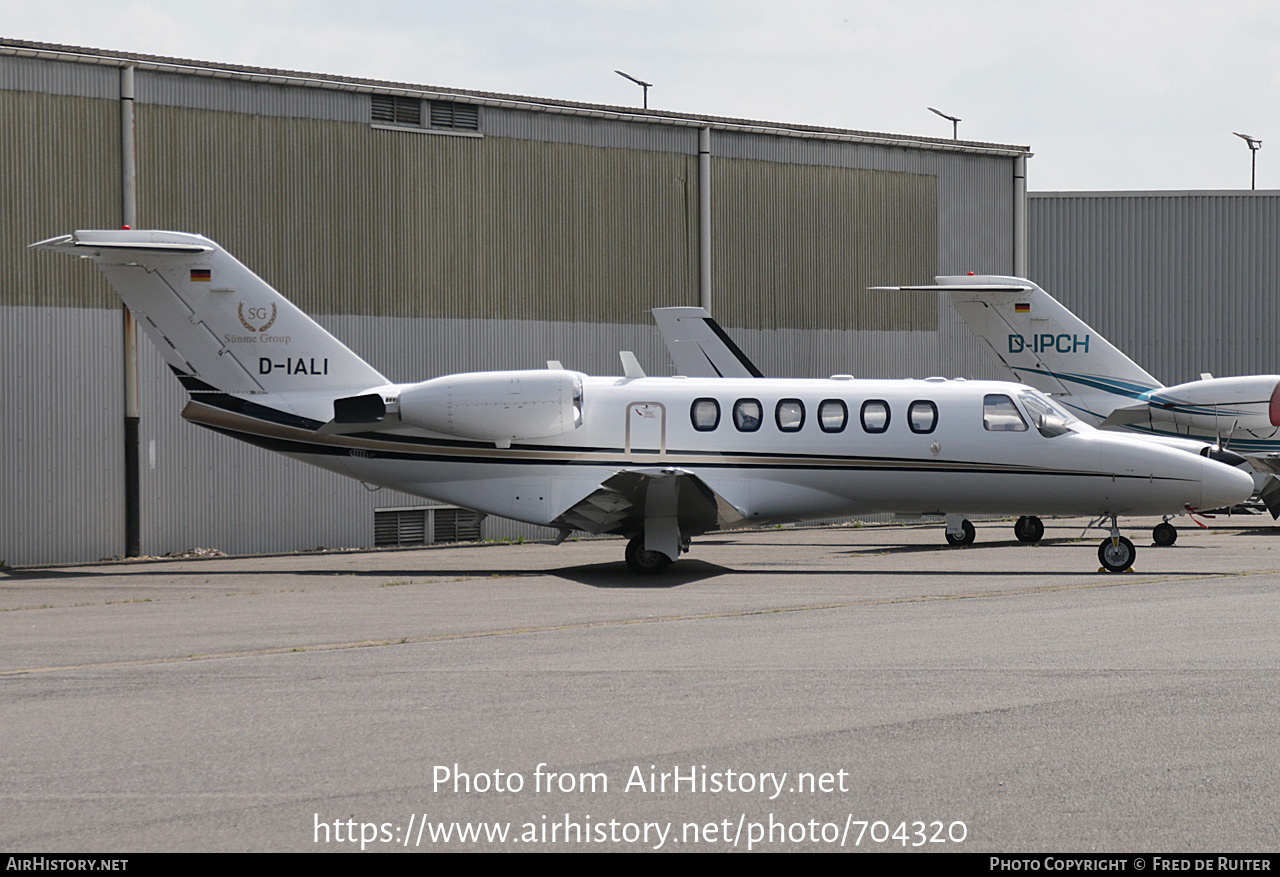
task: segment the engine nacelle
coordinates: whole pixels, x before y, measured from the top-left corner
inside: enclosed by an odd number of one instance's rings
[[[1150,394],[1148,401],[1151,421],[1189,428],[1202,433],[1227,435],[1233,432],[1245,431],[1260,435],[1271,435],[1280,425],[1280,375],[1254,375],[1248,376],[1203,379],[1157,390]]]
[[[547,369],[466,373],[444,376],[406,387],[398,395],[398,409],[401,423],[448,435],[494,442],[503,448],[515,440],[552,437],[572,431],[582,424],[581,408],[583,375],[577,372]]]

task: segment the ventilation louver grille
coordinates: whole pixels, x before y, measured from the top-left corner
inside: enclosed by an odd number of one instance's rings
[[[471,510],[451,507],[411,508],[375,510],[374,533],[374,547],[387,547],[481,540],[481,515]]]

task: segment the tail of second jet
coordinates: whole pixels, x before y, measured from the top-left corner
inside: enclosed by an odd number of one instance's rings
[[[977,337],[1023,382],[1058,397],[1085,416],[1099,422],[1127,399],[1138,400],[1163,385],[1035,283],[1014,276],[937,276],[937,286],[900,288],[935,291],[944,294]]]
[[[164,230],[81,231],[37,243],[33,247],[91,258],[110,282],[167,362],[188,387],[229,393],[270,394],[303,391],[334,391],[336,395],[387,384],[387,379],[213,241],[199,235]]]

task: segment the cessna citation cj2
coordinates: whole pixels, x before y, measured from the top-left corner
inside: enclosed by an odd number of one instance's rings
[[[561,368],[455,374],[403,385],[390,382],[209,238],[167,231],[77,231],[32,246],[90,258],[109,280],[191,396],[182,416],[193,423],[362,481],[541,526],[627,536],[626,562],[638,573],[662,571],[700,534],[730,528],[879,512],[1089,515],[1110,518],[1110,534],[1098,551],[1103,566],[1115,572],[1129,568],[1136,552],[1116,524],[1121,514],[1168,514],[1241,502],[1253,491],[1250,476],[1213,460],[1093,429],[1030,387],[1001,381],[893,380],[646,377],[631,354],[623,353],[624,377],[593,377]]]

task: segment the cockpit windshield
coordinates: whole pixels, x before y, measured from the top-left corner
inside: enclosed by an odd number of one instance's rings
[[[1071,432],[1077,431],[1081,423],[1076,417],[1041,393],[1030,390],[1020,393],[1020,400],[1038,431],[1046,438],[1051,438]]]

